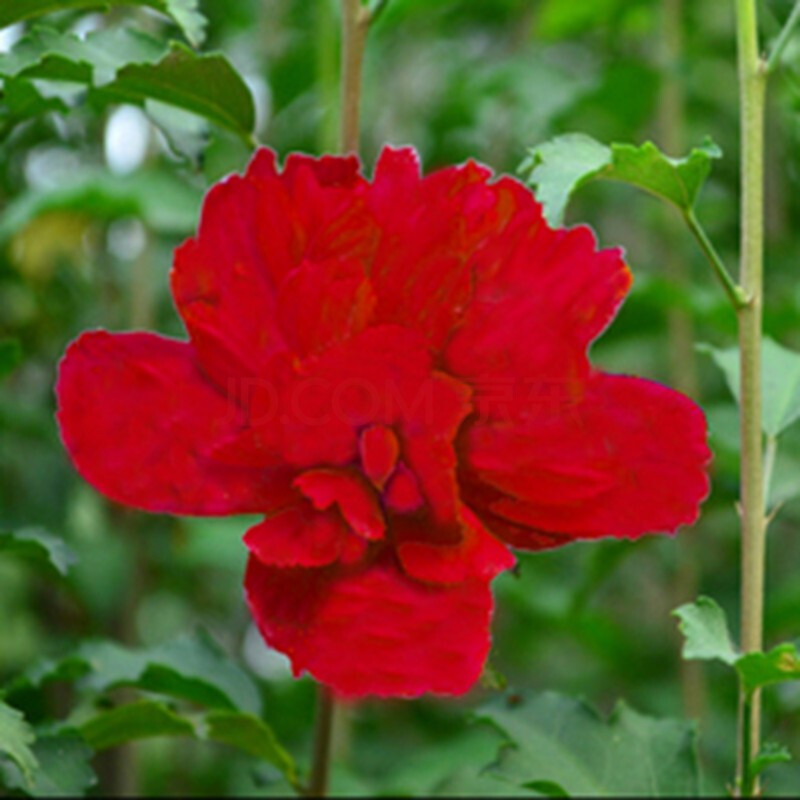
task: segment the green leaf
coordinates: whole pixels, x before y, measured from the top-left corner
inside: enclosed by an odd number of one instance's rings
[[[100,713],[83,723],[78,730],[92,748],[102,750],[140,739],[165,736],[172,737],[186,737],[224,744],[277,767],[293,787],[300,788],[296,765],[290,754],[278,743],[271,728],[257,716],[247,713],[227,711],[212,711],[202,715],[187,715],[162,702],[148,699],[117,707]]]
[[[12,532],[0,532],[0,553],[12,554],[35,560],[49,565],[63,575],[67,574],[71,566],[77,562],[77,557],[72,549],[67,546],[64,541],[43,530],[36,528],[30,528]]]
[[[724,612],[714,600],[708,597],[700,596],[695,603],[684,604],[672,612],[680,620],[679,628],[685,638],[683,649],[683,658],[689,660],[720,660],[732,666],[739,656],[732,642]]]
[[[167,51],[163,43],[139,31],[117,27],[92,32],[83,38],[71,33],[65,33],[50,27],[36,26],[16,43],[10,52],[0,56],[0,76],[4,78],[23,77],[83,84],[91,86],[101,85],[112,81],[118,70],[131,61],[152,63],[161,59]]]
[[[777,436],[800,417],[800,354],[783,347],[770,338],[764,338],[762,345],[762,428],[767,435]],[[710,355],[723,372],[730,390],[739,404],[739,348],[718,349],[708,345],[699,345],[697,349]]]
[[[19,340],[11,338],[4,338],[0,340],[0,379],[4,378],[12,372],[21,363],[23,355],[22,350]]]
[[[599,178],[623,182],[637,187],[673,204],[685,214],[692,210],[700,190],[710,171],[712,159],[721,157],[720,149],[709,139],[683,159],[676,159],[666,156],[650,141],[639,146],[615,143],[608,147],[583,134],[565,134],[530,149],[528,156],[520,166],[520,171],[535,190],[544,207],[545,216],[552,225],[562,225],[565,208],[573,192],[590,181]]]
[[[0,121],[5,123],[4,128],[9,129],[19,122],[32,118],[51,111],[65,113],[69,111],[69,106],[57,92],[51,95],[45,93],[35,86],[33,82],[23,78],[6,78],[3,82],[2,96],[0,96]]]
[[[102,750],[140,739],[164,736],[194,736],[195,728],[189,720],[174,711],[164,703],[150,700],[143,700],[103,712],[84,723],[78,729],[90,747],[96,750]]]
[[[68,186],[43,189],[30,189],[15,196],[0,214],[0,243],[6,241],[39,215],[54,211],[78,212],[104,221],[125,217],[138,217],[151,231],[172,235],[184,235],[195,230],[203,192],[168,172],[160,169],[143,169],[128,175],[116,175],[107,170],[91,170],[77,174]]]
[[[148,98],[160,101],[190,111],[246,137],[252,133],[255,123],[255,109],[249,89],[224,55],[218,54],[198,55],[180,43],[172,43],[170,52],[156,64],[129,64],[119,71],[115,81],[103,89],[117,98],[128,102],[141,102]]]
[[[33,785],[35,771],[39,765],[31,747],[35,739],[33,731],[20,712],[0,700],[0,754],[5,754],[16,764],[21,772],[26,788]]]
[[[272,764],[279,769],[292,786],[299,787],[299,782],[295,762],[287,751],[280,745],[273,731],[265,722],[255,715],[247,713],[223,711],[213,711],[206,714],[200,727],[201,734],[204,738],[236,748],[258,759]]]
[[[710,660],[717,659],[736,668],[744,691],[748,693],[769,685],[789,681],[800,680],[800,655],[795,645],[790,643],[781,644],[766,652],[738,653],[732,644],[724,612],[710,597],[700,597],[695,603],[682,605],[672,613],[680,619],[679,627],[686,638],[682,657],[689,659]]]
[[[94,754],[81,737],[75,731],[63,730],[57,734],[45,735],[37,739],[32,748],[39,765],[30,784],[25,783],[21,772],[14,764],[0,765],[0,772],[3,776],[3,781],[8,788],[21,790],[34,797],[68,797],[83,796],[87,790],[96,784],[97,778],[90,765],[90,761]]]
[[[527,182],[536,190],[537,199],[542,203],[545,216],[552,226],[562,225],[565,211],[572,193],[609,164],[612,156],[611,149],[584,134],[573,133],[560,136],[529,150],[529,155],[520,167],[520,172],[527,175]]]
[[[0,28],[14,23],[57,11],[93,9],[108,9],[113,6],[128,5],[147,6],[167,15],[180,27],[188,40],[195,46],[199,46],[203,41],[207,21],[198,8],[198,0],[4,0],[0,10]]]
[[[751,775],[756,776],[762,773],[765,769],[774,764],[781,763],[785,763],[791,761],[792,757],[786,747],[773,742],[767,742],[762,747],[757,756],[751,761],[750,770]]]
[[[585,703],[551,693],[533,697],[510,696],[507,702],[495,702],[479,712],[479,717],[490,722],[506,735],[508,742],[489,771],[520,787],[549,788],[578,796],[696,796],[700,790],[694,727],[683,722],[654,719],[637,713],[620,702],[606,723]]]
[[[741,679],[743,687],[748,693],[769,685],[790,681],[800,680],[800,655],[794,644],[786,643],[777,646],[767,652],[753,652],[742,655],[738,660],[735,665]]]
[[[258,690],[246,673],[233,663],[207,634],[199,632],[189,635],[184,635],[156,647],[138,650],[124,647],[114,642],[101,641],[84,643],[73,653],[58,661],[45,661],[9,685],[8,692],[15,692],[36,687],[53,680],[74,680],[80,678],[83,689],[100,694],[117,687],[127,686],[171,696],[213,708],[236,709],[259,713],[261,704]]]
[[[159,41],[139,31],[118,27],[93,32],[83,38],[39,25],[21,39],[8,54],[0,55],[0,78],[25,78],[81,84],[89,87],[90,100],[100,105],[124,102],[145,105],[148,100],[156,100],[196,114],[233,131],[243,139],[250,139],[255,122],[255,112],[252,97],[246,84],[224,55],[216,53],[199,55],[180,43],[174,42],[167,48]]]

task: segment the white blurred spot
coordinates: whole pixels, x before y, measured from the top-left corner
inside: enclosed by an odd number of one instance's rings
[[[125,105],[115,110],[107,122],[104,141],[104,151],[107,164],[114,173],[124,174],[134,171],[144,162],[149,146],[151,131],[151,124],[142,110],[134,106]]]
[[[64,147],[41,147],[31,151],[26,158],[24,170],[27,183],[33,188],[47,189],[62,186],[71,178],[80,173],[83,166],[79,154]]]
[[[247,665],[258,675],[266,680],[284,679],[292,677],[289,659],[281,653],[267,646],[255,625],[250,625],[245,636],[243,647],[243,657]]]
[[[72,32],[82,39],[83,39],[90,33],[100,29],[105,24],[104,15],[100,13],[93,13],[83,16],[77,20],[72,27]]]
[[[22,23],[17,23],[0,29],[0,54],[9,52],[11,49],[22,36],[24,31],[24,27]]]
[[[147,235],[144,226],[137,218],[124,218],[112,222],[107,228],[107,249],[116,258],[122,261],[133,261],[142,254],[147,244]]]

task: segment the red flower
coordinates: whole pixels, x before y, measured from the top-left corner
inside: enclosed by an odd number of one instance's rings
[[[203,515],[261,512],[267,516],[244,536],[251,554],[245,582],[250,608],[267,642],[289,656],[297,673],[307,671],[345,696],[466,692],[478,678],[489,649],[490,581],[515,561],[507,546],[534,549],[605,536],[634,538],[650,530],[670,531],[695,520],[708,489],[706,431],[703,413],[685,397],[648,380],[604,374],[590,367],[586,348],[611,321],[632,280],[619,251],[597,251],[589,229],[551,230],[530,192],[509,177],[490,182],[490,171],[472,162],[421,177],[414,150],[383,150],[371,183],[362,178],[354,158],[290,156],[280,174],[271,151],[260,150],[246,172],[214,187],[205,202],[198,235],[177,250],[171,286],[190,341],[177,341],[146,333],[87,332],[70,346],[60,368],[58,417],[64,442],[77,468],[97,489],[121,503],[156,512]]]

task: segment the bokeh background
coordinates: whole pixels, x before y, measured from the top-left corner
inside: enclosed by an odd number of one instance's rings
[[[55,369],[67,343],[85,328],[147,329],[183,336],[167,287],[172,250],[195,229],[203,193],[216,179],[245,166],[251,150],[230,132],[165,107],[86,102],[72,87],[52,88],[69,110],[43,110],[17,125],[7,97],[0,97],[0,339],[18,341],[23,356],[0,380],[0,530],[43,529],[65,540],[78,559],[65,577],[30,560],[0,554],[0,684],[97,636],[132,646],[155,646],[202,626],[258,684],[268,722],[301,762],[310,746],[315,688],[309,680],[293,681],[283,658],[266,650],[246,613],[241,587],[247,519],[179,519],[141,514],[112,505],[79,479],[61,448],[53,418]],[[592,350],[604,369],[658,379],[695,395],[708,414],[714,451],[713,490],[698,524],[676,536],[567,546],[561,550],[520,556],[518,572],[498,578],[491,679],[462,701],[364,702],[347,710],[337,728],[334,786],[350,793],[424,793],[457,778],[466,763],[491,761],[497,740],[470,720],[470,709],[499,684],[582,695],[607,714],[620,696],[646,714],[697,719],[708,792],[720,792],[734,771],[736,686],[724,667],[683,665],[672,608],[703,593],[716,598],[734,620],[738,613],[737,414],[723,378],[695,344],[734,345],[735,317],[691,239],[668,208],[626,186],[596,183],[582,190],[569,208],[568,223],[590,223],[603,246],[624,245],[636,283],[615,323]],[[415,145],[428,169],[474,157],[500,172],[515,173],[528,148],[561,132],[582,131],[604,142],[655,142],[676,157],[711,135],[724,152],[700,198],[698,212],[731,269],[737,257],[738,112],[733,4],[708,0],[485,0],[391,0],[370,35],[366,56],[362,130],[366,171],[384,142]],[[333,0],[205,0],[200,7],[209,20],[205,50],[221,50],[244,76],[256,104],[258,141],[279,151],[319,153],[337,148],[338,6]],[[766,329],[781,344],[800,349],[800,47],[793,47],[768,99]],[[277,772],[247,757],[206,743],[160,738],[112,751],[97,762],[103,791],[155,794],[246,794],[287,791]],[[800,630],[800,430],[788,431],[778,456],[771,502],[783,504],[770,530],[766,623],[767,643],[796,638]],[[162,38],[181,36],[165,19],[141,9],[119,9],[108,14],[67,12],[47,17],[48,25],[82,34],[109,26],[135,27]],[[800,754],[800,688],[789,683],[766,693],[766,733]],[[66,681],[21,698],[34,722],[65,716],[77,700]],[[769,777],[770,794],[794,794],[800,786],[800,767],[784,766]],[[789,0],[763,1],[764,33],[774,33],[791,8]],[[25,29],[0,29],[0,50],[8,52]]]

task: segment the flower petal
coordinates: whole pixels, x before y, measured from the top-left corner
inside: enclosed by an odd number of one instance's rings
[[[354,533],[368,540],[377,540],[385,537],[386,523],[376,494],[359,473],[341,470],[321,468],[304,472],[293,483],[311,502],[316,509],[321,510],[327,509],[336,504],[345,522]]]
[[[544,222],[539,205],[522,185],[506,177],[493,186],[498,206],[514,209],[509,222],[489,237],[473,261],[475,286],[470,304],[461,324],[448,343],[445,358],[449,370],[474,384],[479,397],[483,383],[489,382],[488,390],[507,390],[519,394],[525,381],[582,380],[588,375],[587,346],[610,323],[630,286],[631,275],[618,250],[598,251],[592,231],[586,226],[554,231]],[[501,386],[503,378],[513,380],[513,387]]]
[[[288,158],[284,174],[277,172],[274,153],[263,148],[256,153],[244,176],[235,175],[213,187],[205,198],[198,234],[177,249],[171,279],[174,298],[205,371],[224,387],[230,379],[258,375],[271,357],[298,343],[294,326],[295,341],[287,341],[279,323],[294,312],[299,326],[307,316],[306,302],[313,300],[321,314],[339,313],[344,324],[352,324],[347,306],[355,301],[359,310],[353,315],[358,325],[371,306],[366,283],[347,277],[335,292],[345,307],[333,307],[313,290],[314,269],[291,281],[283,291],[282,312],[278,313],[278,293],[287,277],[304,262],[324,264],[342,261],[364,263],[374,250],[377,237],[371,217],[367,214],[363,197],[365,182],[358,174],[357,160],[331,157],[318,160],[298,155]],[[337,320],[327,320],[323,330],[315,338],[308,333],[299,343],[301,350],[321,341]],[[330,266],[317,269],[330,272]]]
[[[361,332],[369,322],[375,303],[374,294],[361,262],[336,258],[320,262],[304,261],[287,275],[280,287],[278,298],[278,317],[282,333],[294,353],[302,357],[343,341]]]
[[[371,278],[377,299],[375,318],[381,322],[407,325],[419,329],[432,346],[439,348],[470,299],[472,279],[469,263],[491,223],[494,201],[492,191],[485,185],[491,171],[471,161],[421,177],[417,154],[410,147],[397,150],[387,147],[382,152],[376,166],[374,180],[369,189],[369,207],[380,228],[380,240],[372,262]]]
[[[206,379],[195,363],[194,351],[189,344],[145,333],[113,334],[101,331],[85,333],[70,345],[60,367],[57,388],[58,408],[57,417],[63,441],[76,467],[86,480],[115,501],[150,511],[209,515],[264,511],[280,505],[291,494],[290,477],[282,470],[252,469],[221,464],[210,456],[214,444],[230,434],[239,425],[239,409]]]
[[[365,474],[378,489],[382,489],[396,467],[400,451],[399,443],[396,435],[392,429],[383,425],[372,425],[362,431],[359,438],[359,453],[362,467]]]
[[[277,177],[258,184],[238,174],[214,186],[205,198],[198,234],[176,250],[171,275],[172,294],[204,369],[225,389],[230,380],[257,375],[272,355],[286,348],[276,317],[276,283],[273,273],[283,274],[291,265],[291,202]],[[265,193],[272,199],[269,216],[261,215],[261,206]],[[269,231],[269,256],[260,240],[265,228]]]
[[[277,512],[249,530],[244,537],[245,544],[256,559],[265,564],[280,567],[312,567],[328,565],[338,560],[344,551],[355,549],[348,540],[355,538],[339,515],[333,512],[317,511],[308,502],[302,502]],[[365,551],[365,546],[358,549],[362,555]]]
[[[467,507],[460,510],[461,524],[461,540],[454,544],[434,544],[430,530],[420,530],[414,538],[413,528],[416,522],[411,518],[397,520],[397,534],[401,540],[397,548],[397,554],[404,571],[411,577],[422,581],[447,584],[457,584],[471,577],[489,580],[515,564],[515,558],[505,545],[489,533],[474,514]]]
[[[408,579],[393,564],[377,562],[366,570],[342,572],[334,568],[310,569],[270,569],[251,557],[244,582],[251,611],[267,643],[289,657],[296,675],[306,671],[344,697],[361,697],[367,695],[413,697],[429,692],[452,695],[466,694],[479,677],[490,646],[489,625],[493,605],[488,582],[472,578],[452,587],[426,585]]]
[[[479,514],[489,529],[516,546],[532,549],[564,542],[563,537],[576,539],[609,536],[635,538],[650,531],[674,531],[678,526],[694,522],[710,487],[706,471],[711,456],[706,441],[706,423],[702,412],[690,399],[659,384],[641,379],[595,373],[588,383],[584,397],[559,409],[540,410],[515,424],[479,422],[466,432],[462,441],[465,458],[462,480],[464,499]]]

